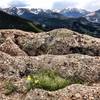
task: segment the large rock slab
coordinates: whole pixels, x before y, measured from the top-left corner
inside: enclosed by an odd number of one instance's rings
[[[96,81],[100,81],[100,57],[93,57],[85,55],[77,54],[61,55],[44,55],[32,57],[26,56],[19,56],[13,57],[2,52],[0,52],[0,73],[4,74],[8,74],[9,77],[10,73],[12,75],[16,75],[20,77],[21,74],[21,77],[26,76],[26,75],[31,73],[32,72],[38,72],[40,70],[47,70],[47,69],[56,71],[57,72],[63,77],[65,78],[72,77],[76,77],[85,81],[91,82]]]
[[[39,89],[35,89],[30,91],[29,92],[24,94],[20,93],[14,93],[9,96],[5,96],[4,94],[0,94],[0,96],[1,100],[100,100],[100,87],[88,86],[76,84],[75,84],[68,86],[63,89],[57,90],[59,91],[54,91],[52,92]]]
[[[33,56],[45,54],[64,55],[66,54],[77,53],[89,55],[96,56],[100,56],[100,40],[99,38],[95,38],[87,35],[83,35],[73,31],[66,29],[55,29],[55,30],[47,32],[36,33],[20,31],[21,30],[2,30],[0,31],[3,37],[5,38],[10,37],[15,43],[16,44],[25,52],[30,56]]]
[[[54,92],[50,92],[42,90],[37,89],[32,91],[31,91],[26,95],[25,100],[99,100],[100,98],[100,87],[94,87],[81,85],[75,84],[76,85],[72,85],[60,90]]]
[[[27,56],[27,54],[22,50],[17,46],[19,45],[17,45],[13,42],[11,38],[7,38],[4,43],[3,42],[0,46],[0,51],[2,51],[11,55],[12,56]]]
[[[85,35],[83,35],[73,31],[65,29],[57,29],[52,31],[46,32],[36,33],[20,31],[21,30],[0,30],[0,100],[100,100],[100,39]],[[48,91],[41,89],[34,89],[28,92],[24,92],[24,87],[27,75],[41,71],[42,70],[51,70],[55,71],[60,74],[61,77],[66,78],[70,78],[84,81],[84,83],[82,84],[73,84],[65,87],[65,88],[55,91]],[[9,80],[18,86],[18,90],[7,96],[4,93],[4,87],[5,83]]]

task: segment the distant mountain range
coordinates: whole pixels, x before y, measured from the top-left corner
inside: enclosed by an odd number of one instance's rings
[[[38,15],[52,17],[57,17],[61,16],[63,17],[78,18],[84,16],[85,16],[90,13],[90,12],[83,9],[72,8],[71,10],[70,8],[59,10],[55,9],[51,10],[47,9],[33,9],[35,8],[30,9],[26,8],[20,8],[12,7],[3,9],[2,10],[10,14],[15,15],[21,16],[24,17],[30,17],[31,16],[32,19],[32,15]],[[28,13],[29,15],[27,15]]]
[[[20,18],[22,17],[10,15],[2,11],[0,11],[0,29],[19,29],[23,30],[28,31],[40,32],[42,30],[38,28],[40,27],[39,26],[32,22],[26,19]]]
[[[96,23],[100,23],[100,10],[99,10],[92,12],[86,15],[85,18],[89,21]]]
[[[74,18],[78,18],[86,15],[90,13],[90,12],[83,9],[71,8],[73,9],[67,8],[69,9],[64,9],[59,12],[66,17]]]
[[[48,10],[44,9],[33,9],[35,8],[30,9],[26,8],[22,8],[10,7],[11,8],[0,9],[3,11],[11,15],[20,17],[25,19],[28,20],[33,21],[31,22],[36,24],[34,25],[38,25],[42,26],[42,30],[43,28],[45,32],[46,31],[58,28],[66,28],[79,32],[88,34],[93,36],[100,37],[100,10],[94,12],[90,12],[83,9],[78,9],[76,8],[59,10],[55,9],[51,10],[47,9]]]
[[[26,8],[22,8],[10,7],[11,8],[0,9],[3,11],[9,14],[19,16],[26,19],[33,21],[39,20],[40,23],[43,17],[44,18],[59,18],[63,19],[70,18],[77,18],[84,17],[89,21],[95,23],[100,23],[100,10],[99,10],[92,12],[82,9],[72,8],[68,8],[60,10],[55,9],[51,10],[47,9],[36,9],[32,8],[30,9]]]

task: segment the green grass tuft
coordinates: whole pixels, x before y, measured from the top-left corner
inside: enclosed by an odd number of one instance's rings
[[[9,81],[10,82],[6,82],[5,87],[5,95],[9,95],[17,90],[17,86],[13,84],[13,83]]]
[[[53,71],[44,71],[34,74],[28,76],[27,79],[27,88],[26,86],[27,90],[29,90],[35,88],[39,88],[51,91],[53,91],[63,88],[68,85],[70,84],[70,80],[67,80],[61,77],[56,73]]]

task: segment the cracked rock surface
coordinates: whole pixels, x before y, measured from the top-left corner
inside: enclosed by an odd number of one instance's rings
[[[34,33],[30,32],[26,32],[19,30],[0,30],[0,100],[100,100],[100,39],[85,35],[83,35],[73,31],[65,29],[57,29],[48,32]],[[26,93],[24,90],[25,81],[27,76],[32,73],[36,73],[40,71],[41,70],[53,70],[57,72],[62,77],[66,79],[71,78],[75,79],[76,78],[80,80],[84,80],[84,84],[80,84],[76,83],[69,85],[61,89],[54,91],[45,91],[47,90],[37,88],[33,89]],[[5,95],[4,92],[4,86],[6,81],[8,81],[8,80],[12,81],[18,88],[18,90],[9,95]]]

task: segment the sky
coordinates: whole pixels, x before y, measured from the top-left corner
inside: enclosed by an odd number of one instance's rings
[[[94,11],[95,10],[100,9],[100,0],[0,0],[0,6],[1,8],[14,7],[23,7],[36,8],[51,9],[56,9],[71,8],[78,8],[85,9],[90,11]]]

